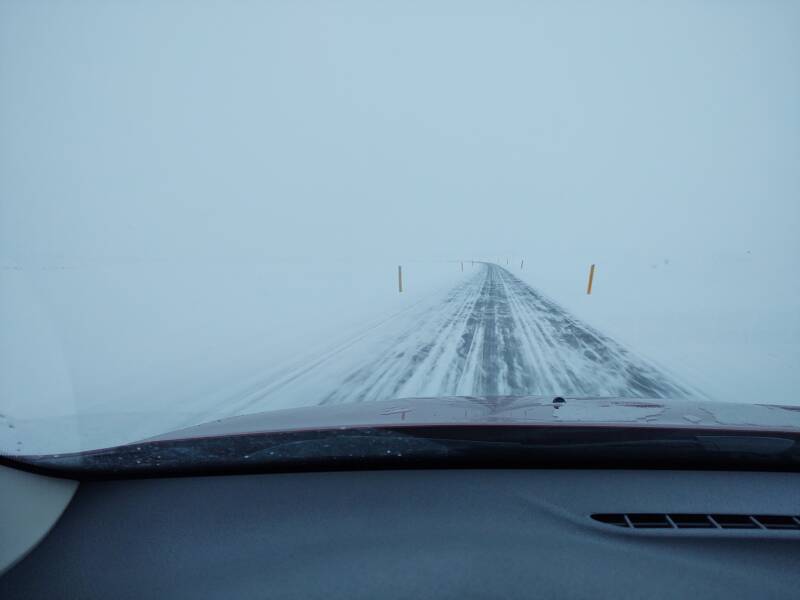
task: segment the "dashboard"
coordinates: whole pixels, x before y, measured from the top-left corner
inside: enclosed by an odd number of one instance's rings
[[[38,545],[0,578],[0,596],[5,600],[49,598],[488,598],[626,598],[796,598],[800,585],[800,525],[791,528],[791,515],[800,515],[800,474],[771,472],[569,469],[439,469],[289,473],[137,479],[81,482],[62,514]],[[787,527],[725,527],[715,522],[712,527],[628,527],[594,516],[616,514],[790,515]]]

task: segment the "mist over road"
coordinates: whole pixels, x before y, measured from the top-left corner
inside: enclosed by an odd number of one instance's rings
[[[301,405],[358,402],[413,397],[462,395],[537,395],[616,396],[660,398],[693,396],[692,391],[611,338],[586,325],[502,267],[483,262],[475,265],[474,272],[442,296],[414,305],[314,357],[291,366],[247,390],[232,403],[238,413],[269,409],[289,397]]]

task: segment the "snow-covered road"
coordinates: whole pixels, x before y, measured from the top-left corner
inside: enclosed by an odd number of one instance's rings
[[[474,273],[442,295],[431,297],[363,330],[359,334],[317,354],[267,375],[226,404],[232,415],[295,405],[326,404],[415,397],[458,395],[537,395],[541,394],[677,398],[698,394],[607,336],[586,325],[499,265],[482,263],[475,266]]]

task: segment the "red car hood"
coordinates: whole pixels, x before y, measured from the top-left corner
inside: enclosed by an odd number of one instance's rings
[[[550,427],[569,426],[617,426],[627,428],[684,428],[718,430],[800,431],[800,406],[792,406],[661,399],[581,398],[565,397],[556,401],[552,396],[530,397],[460,397],[418,398],[339,405],[328,405],[264,412],[218,420],[151,438],[147,441],[168,440],[241,434],[348,428],[442,425],[462,426],[479,425]]]

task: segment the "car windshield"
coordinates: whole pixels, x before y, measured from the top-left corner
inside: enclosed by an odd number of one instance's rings
[[[672,416],[689,424],[705,418],[691,407],[719,403],[728,415],[747,414],[748,405],[800,405],[800,235],[800,4],[784,2],[575,2],[455,1],[368,3],[359,1],[33,2],[9,1],[0,6],[0,453],[15,456],[81,451],[125,444],[216,420],[303,408],[293,424],[317,426],[312,408],[348,407],[357,423],[359,406],[388,401],[379,414],[403,418],[404,402],[460,397],[568,398],[561,415],[600,420],[634,409],[658,419],[656,407],[676,403]],[[616,398],[629,402],[609,417],[571,399]],[[774,410],[762,425],[797,426],[798,411]]]

